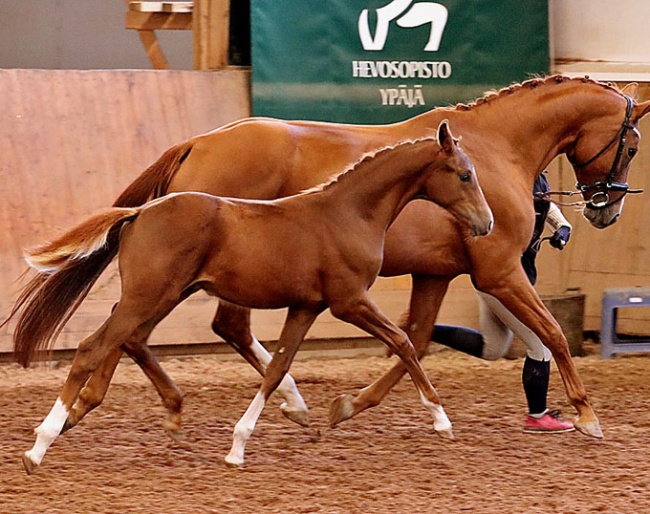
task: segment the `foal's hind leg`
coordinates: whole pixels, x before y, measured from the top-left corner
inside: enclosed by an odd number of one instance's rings
[[[432,330],[441,304],[449,285],[449,279],[445,277],[437,277],[420,275],[413,277],[413,287],[408,317],[403,328],[408,334],[417,353],[418,359],[422,358],[430,342]],[[404,363],[400,360],[384,375],[360,391],[356,397],[348,394],[341,395],[332,402],[329,413],[329,421],[332,428],[339,423],[355,416],[366,409],[379,405],[383,399],[407,371]]]
[[[451,424],[441,404],[438,394],[426,375],[420,363],[415,349],[405,332],[398,328],[384,315],[379,310],[368,296],[364,295],[355,302],[350,301],[343,305],[330,305],[330,309],[333,315],[362,329],[384,342],[392,352],[399,356],[405,367],[411,376],[423,404],[433,417],[435,431],[444,438],[453,439]]]
[[[180,301],[178,297],[168,297],[156,302],[142,306],[135,302],[122,301],[101,327],[94,333],[79,344],[68,376],[60,394],[48,416],[35,430],[37,437],[34,447],[23,455],[23,463],[27,472],[32,473],[40,464],[47,450],[62,431],[70,411],[82,388],[90,376],[100,365],[124,341],[141,341],[146,339],[155,325],[169,313]]]
[[[271,355],[255,337],[250,330],[250,309],[245,308],[221,301],[212,324],[212,330],[229,344],[250,364],[263,376],[269,363],[272,359]],[[285,401],[279,406],[283,414],[292,421],[304,427],[309,427],[309,419],[308,408],[296,385],[295,380],[287,373],[277,388],[277,392]]]
[[[139,342],[129,342],[114,350],[106,359],[92,374],[81,391],[77,400],[71,409],[63,429],[62,433],[77,425],[89,412],[101,404],[105,396],[116,368],[122,356],[124,350],[141,368],[153,384],[160,396],[167,411],[164,427],[168,434],[178,440],[180,436],[183,394],[173,381],[165,372],[160,365],[145,341]]]

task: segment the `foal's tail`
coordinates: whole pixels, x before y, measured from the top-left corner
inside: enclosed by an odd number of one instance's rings
[[[24,287],[9,316],[0,326],[5,325],[19,314],[14,336],[14,354],[19,363],[27,367],[36,353],[50,348],[57,336],[88,294],[95,282],[117,254],[119,246],[119,229],[123,223],[136,216],[138,211],[126,209],[109,211],[92,217],[54,242],[45,245],[29,254],[28,263],[38,271],[37,275]],[[192,139],[169,149],[126,188],[114,203],[114,207],[139,207],[149,200],[165,195],[172,179],[193,147]]]
[[[14,332],[14,356],[21,365],[27,367],[37,352],[41,352],[51,347],[55,339],[86,296],[94,283],[115,256],[119,248],[119,233],[123,224],[137,217],[141,208],[112,208],[89,218],[54,241],[27,252],[26,261],[38,273],[24,288],[14,305],[8,319],[3,322],[1,327],[18,314],[17,325]]]

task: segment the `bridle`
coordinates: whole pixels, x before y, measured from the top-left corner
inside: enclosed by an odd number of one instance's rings
[[[593,209],[603,209],[622,200],[626,194],[642,193],[643,189],[636,189],[630,190],[627,182],[616,182],[613,177],[617,171],[626,142],[628,131],[634,128],[630,121],[633,109],[633,102],[631,98],[625,95],[626,109],[625,118],[619,130],[608,144],[592,157],[586,161],[580,164],[572,162],[570,155],[569,160],[576,171],[584,168],[595,161],[613,146],[618,139],[618,145],[615,157],[607,177],[606,181],[598,181],[591,184],[582,184],[577,181],[576,186],[581,194],[591,191],[595,189],[598,190],[586,202],[586,207]],[[624,193],[611,202],[609,193],[613,191]]]

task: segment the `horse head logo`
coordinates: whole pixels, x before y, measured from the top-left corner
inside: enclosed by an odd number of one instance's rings
[[[398,26],[405,28],[412,28],[427,24],[431,24],[429,39],[423,51],[438,51],[448,16],[448,9],[439,3],[425,2],[416,3],[411,6],[413,0],[394,0],[386,6],[376,9],[377,20],[374,38],[370,33],[368,9],[364,9],[359,16],[358,23],[359,34],[364,50],[369,51],[379,51],[383,49],[386,41],[390,22],[402,15],[396,22]]]

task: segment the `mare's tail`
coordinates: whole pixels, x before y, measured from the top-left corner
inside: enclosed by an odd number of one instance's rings
[[[21,365],[27,367],[37,352],[41,352],[51,347],[55,339],[86,296],[96,280],[117,253],[119,246],[119,233],[123,224],[137,217],[141,208],[112,208],[89,218],[54,241],[27,252],[26,260],[38,273],[25,287],[16,301],[8,318],[0,326],[5,325],[18,314],[18,319],[14,334],[14,356]]]
[[[145,203],[149,200],[166,195],[170,183],[183,162],[193,148],[194,143],[190,140],[183,143],[173,146],[163,153],[161,157],[135,179],[120,195],[112,205],[116,207],[134,207],[139,206]]]

